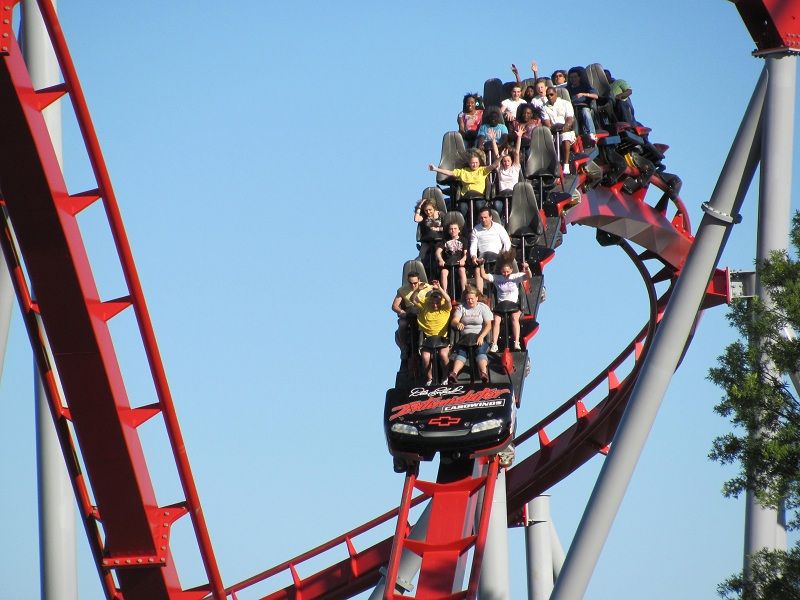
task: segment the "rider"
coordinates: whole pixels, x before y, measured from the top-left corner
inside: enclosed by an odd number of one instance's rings
[[[412,293],[418,290],[418,298],[423,299],[433,288],[428,283],[421,281],[418,271],[409,271],[406,277],[407,283],[399,288],[398,288],[391,306],[392,311],[398,315],[398,326],[395,336],[395,341],[401,351],[401,359],[408,359],[408,352],[406,332],[410,321],[416,314],[416,309],[411,305],[410,298]]]
[[[409,303],[417,308],[417,323],[420,331],[426,338],[435,336],[442,338],[447,337],[451,308],[451,299],[441,287],[438,281],[433,280],[432,287],[423,300],[418,297],[421,292],[419,288],[414,290],[409,297]],[[426,347],[423,340],[420,353],[422,360],[422,365],[427,378],[426,385],[433,385],[431,351]],[[445,346],[439,349],[438,353],[443,369],[447,366],[449,359],[449,345]]]
[[[478,300],[478,291],[472,287],[467,287],[463,295],[463,303],[456,308],[451,322],[454,328],[461,332],[460,340],[464,340],[466,336],[470,334],[477,335],[476,342],[475,359],[481,381],[488,382],[488,361],[487,352],[490,346],[486,339],[492,327],[493,317],[492,313],[488,306]],[[454,350],[454,360],[452,369],[448,377],[449,383],[457,383],[459,373],[463,368],[468,356],[468,347],[456,343]]]

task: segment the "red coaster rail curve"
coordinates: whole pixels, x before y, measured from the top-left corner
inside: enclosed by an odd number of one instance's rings
[[[92,551],[107,598],[122,600],[194,600],[212,595],[221,600],[224,593],[153,329],[118,207],[91,119],[61,28],[50,0],[38,1],[65,83],[43,90],[34,90],[13,30],[13,10],[20,0],[7,0],[0,7],[0,175],[4,223],[3,247],[32,343]],[[71,194],[67,189],[41,111],[64,94],[70,98],[97,184],[94,189]],[[77,220],[78,213],[101,199],[129,293],[118,299],[100,298]],[[133,308],[159,401],[147,406],[131,407],[107,322],[129,306]],[[168,506],[159,506],[136,428],[159,413],[163,418],[185,499]],[[209,583],[188,591],[181,587],[169,545],[171,524],[189,513]],[[81,470],[78,452],[87,469]]]

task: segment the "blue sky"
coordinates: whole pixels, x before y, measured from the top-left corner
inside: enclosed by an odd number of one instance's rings
[[[393,473],[380,426],[384,393],[392,385],[398,360],[389,308],[404,260],[415,254],[411,209],[422,189],[434,182],[425,165],[438,159],[442,133],[453,128],[463,93],[480,89],[488,77],[511,79],[510,62],[525,72],[534,57],[544,72],[599,61],[632,86],[638,118],[653,129],[651,140],[671,145],[665,163],[684,180],[682,196],[696,226],[702,202],[708,200],[763,63],[750,56],[753,45],[731,2],[607,3],[572,2],[569,11],[512,1],[492,10],[477,2],[342,2],[322,9],[315,2],[193,2],[85,3],[62,0],[58,7],[115,186],[149,305],[224,581],[231,584],[315,546],[393,507],[399,499],[403,479]],[[722,498],[719,489],[732,470],[707,461],[712,438],[728,428],[711,410],[721,395],[704,377],[732,335],[719,308],[708,312],[669,390],[585,597],[660,600],[713,596],[716,584],[741,566],[743,502]],[[540,313],[541,330],[531,347],[533,366],[519,415],[521,428],[535,423],[603,368],[644,322],[645,292],[618,250],[597,246],[592,229],[572,227],[545,273],[549,296]],[[5,456],[0,597],[35,597],[38,576],[31,356],[16,308],[0,393],[0,453]],[[553,518],[565,548],[569,544],[603,459],[599,456],[551,490]],[[113,298],[121,283],[108,256],[109,242],[91,211],[80,220],[101,290]],[[154,421],[142,430],[160,502],[179,499],[163,436]],[[755,248],[755,196],[751,194],[721,264],[749,269]],[[90,186],[84,159],[65,109],[65,165],[72,192]],[[199,561],[187,549],[188,519],[174,528],[179,570],[185,587],[202,583]],[[122,342],[119,353],[130,372],[129,395],[145,404],[150,392],[137,376],[142,363],[135,346]],[[101,599],[100,587],[79,528],[80,598]],[[513,597],[526,594],[522,531],[510,532]],[[114,331],[122,338],[129,324],[121,320]]]

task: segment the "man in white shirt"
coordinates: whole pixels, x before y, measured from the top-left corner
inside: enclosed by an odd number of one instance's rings
[[[510,99],[506,99],[501,102],[501,106],[503,114],[505,120],[509,122],[516,119],[517,111],[518,107],[526,102],[522,97],[522,89],[520,84],[515,84],[512,90]]]
[[[574,110],[571,103],[559,97],[555,87],[547,87],[546,92],[547,101],[543,108],[543,125],[551,129],[554,135],[561,134],[561,161],[564,174],[569,174],[569,165],[570,149],[575,140],[574,123]]]
[[[477,257],[483,257],[487,252],[496,255],[511,248],[511,241],[508,234],[503,226],[493,221],[491,211],[488,207],[484,207],[479,213],[480,223],[475,226],[471,234],[469,253],[474,264]],[[476,265],[475,272],[476,286],[481,293],[483,292],[483,281],[480,275],[480,267]],[[489,257],[493,260],[497,257]]]

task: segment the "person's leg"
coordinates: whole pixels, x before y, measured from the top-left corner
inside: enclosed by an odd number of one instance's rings
[[[480,275],[480,268],[475,266],[474,272],[475,282],[476,288],[482,295],[484,287],[484,281]]]
[[[422,349],[421,354],[422,366],[425,377],[429,382],[432,378],[431,369],[431,354],[429,350]]]
[[[567,140],[562,140],[562,151],[561,149],[562,163],[564,165],[569,165],[570,161],[570,156],[571,142]]]
[[[489,350],[489,342],[484,340],[484,343],[475,350],[475,359],[479,377],[481,381],[488,382],[488,358],[487,353]]]
[[[443,377],[448,372],[449,358],[449,345],[439,350],[438,356],[441,362],[440,376]]]
[[[484,382],[488,382],[488,361],[485,355],[482,355],[482,359],[480,356],[476,358],[476,361],[478,369],[479,378]]]
[[[460,291],[463,292],[466,287],[467,283],[467,278],[466,271],[465,267],[459,267],[458,269],[460,281]]]
[[[514,343],[514,348],[518,349],[520,333],[520,318],[521,312],[517,311],[511,314],[512,324],[512,331]]]
[[[494,315],[494,318],[492,328],[492,348],[496,348],[499,337],[500,332],[500,328],[502,317],[499,315]]]
[[[460,372],[463,368],[466,362],[465,351],[461,348],[455,348],[454,351],[454,360],[452,369],[450,373],[451,378],[457,377]]]
[[[586,107],[581,107],[580,112],[582,118],[582,122],[584,129],[584,133],[592,135],[596,134],[595,126],[590,108]]]

